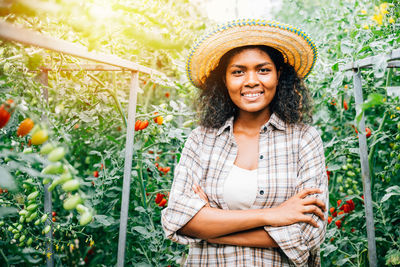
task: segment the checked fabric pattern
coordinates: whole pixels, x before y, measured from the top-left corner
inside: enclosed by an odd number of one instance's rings
[[[223,198],[224,181],[232,167],[237,154],[237,146],[234,139],[233,130],[233,118],[230,118],[221,129],[210,129],[199,127],[192,131],[184,147],[180,161],[176,168],[168,205],[162,212],[162,225],[166,235],[169,239],[182,244],[189,244],[189,252],[185,266],[320,266],[320,245],[324,240],[326,229],[326,222],[319,219],[316,215],[312,215],[320,227],[316,228],[307,223],[298,223],[287,226],[279,227],[265,226],[264,228],[280,247],[276,248],[255,248],[215,244],[199,239],[180,235],[176,232],[185,225],[206,203],[196,195],[192,189],[193,181],[197,182],[208,196],[212,208],[229,209]],[[287,124],[276,115],[272,114],[269,121],[260,128],[258,172],[258,193],[251,209],[269,208],[277,206],[303,189],[314,187],[320,188],[324,194],[314,195],[326,202],[328,208],[328,185],[322,141],[319,134],[315,128],[304,124]]]

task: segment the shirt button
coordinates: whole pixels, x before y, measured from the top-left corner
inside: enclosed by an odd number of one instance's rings
[[[264,158],[263,155],[260,155],[260,159],[263,159]]]
[[[262,191],[261,189],[259,193],[261,194],[259,195],[261,195],[265,194],[264,193],[263,189]]]

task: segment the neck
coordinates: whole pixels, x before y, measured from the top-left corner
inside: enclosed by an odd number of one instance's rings
[[[253,112],[239,111],[239,113],[234,123],[234,130],[235,132],[242,131],[249,133],[256,133],[258,134],[261,127],[263,125],[270,119],[271,114],[269,109],[266,109],[259,112]]]

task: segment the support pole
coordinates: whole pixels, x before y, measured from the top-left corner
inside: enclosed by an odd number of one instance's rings
[[[50,225],[52,228],[52,197],[51,192],[48,191],[49,183],[44,186],[44,213],[48,215],[48,218],[45,223],[45,226]],[[46,234],[46,267],[54,267],[54,260],[53,239],[52,232],[53,234],[53,229]],[[46,103],[46,106],[48,106],[48,70],[42,70],[39,75],[39,80],[42,85],[42,96]],[[47,116],[42,114],[42,120],[47,121]]]
[[[373,207],[371,193],[371,184],[369,167],[367,141],[366,143],[365,119],[363,114],[359,126],[359,131],[358,135],[359,139],[359,147],[362,177],[365,208],[366,220],[367,235],[368,241],[368,247],[369,267],[376,267],[377,265],[376,245],[375,238],[374,220],[373,215]],[[358,110],[363,102],[363,98],[361,76],[359,69],[353,69],[353,77],[354,89],[355,101],[357,109]]]
[[[124,261],[126,245],[126,238],[128,215],[129,205],[130,185],[130,181],[132,166],[133,151],[134,139],[134,129],[136,110],[137,94],[137,90],[139,86],[138,79],[138,72],[134,72],[132,71],[130,87],[129,99],[128,112],[128,124],[126,136],[125,157],[124,174],[123,181],[122,198],[120,220],[120,224],[119,235],[117,265],[119,267],[124,267]]]

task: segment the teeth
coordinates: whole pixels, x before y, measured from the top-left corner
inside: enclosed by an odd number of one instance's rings
[[[256,97],[261,95],[261,93],[256,93],[258,94],[243,94],[243,96],[248,97]]]

